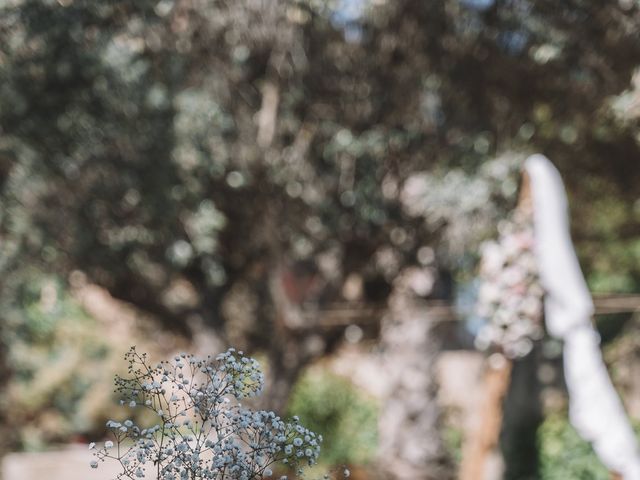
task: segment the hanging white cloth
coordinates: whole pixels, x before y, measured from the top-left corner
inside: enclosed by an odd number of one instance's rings
[[[624,480],[640,480],[640,450],[620,399],[614,389],[603,361],[599,345],[601,339],[591,323],[594,307],[586,282],[582,274],[570,236],[567,198],[562,180],[558,171],[547,158],[541,155],[533,155],[526,160],[525,169],[530,178],[534,211],[535,251],[539,267],[540,280],[546,292],[545,303],[545,320],[548,332],[553,336],[564,341],[564,372],[569,395],[569,414],[571,423],[582,437],[591,443],[596,453],[607,468],[620,474]]]

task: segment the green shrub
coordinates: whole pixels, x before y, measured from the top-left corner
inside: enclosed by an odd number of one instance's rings
[[[540,448],[540,464],[541,480],[609,480],[610,476],[606,469],[598,459],[589,444],[580,438],[565,416],[556,414],[547,418],[541,427],[538,433]]]
[[[294,389],[289,406],[289,411],[294,412],[307,427],[323,435],[324,439],[320,462],[327,465],[348,464],[366,464],[374,456],[377,443],[377,425],[378,409],[376,403],[359,392],[350,382],[329,373],[313,369],[303,376]]]
[[[2,334],[9,345],[8,361],[12,376],[6,388],[7,401],[11,404],[10,422],[15,434],[11,447],[29,450],[38,450],[52,443],[67,442],[81,435],[92,433],[111,409],[111,378],[116,369],[112,361],[114,347],[105,336],[98,323],[81,309],[64,288],[62,282],[54,278],[42,275],[21,287],[16,298],[16,314],[8,317]]]

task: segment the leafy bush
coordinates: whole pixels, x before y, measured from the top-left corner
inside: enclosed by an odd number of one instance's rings
[[[38,450],[53,442],[67,442],[77,436],[92,432],[97,420],[108,414],[110,400],[109,381],[115,370],[114,355],[115,346],[105,336],[96,321],[85,313],[69,295],[57,279],[42,275],[33,278],[16,293],[14,310],[6,314],[2,335],[10,348],[7,359],[12,375],[5,389],[11,412],[8,420],[14,433],[11,448]]]
[[[538,432],[540,448],[540,464],[541,480],[566,480],[570,479],[583,480],[610,480],[610,475],[607,470],[600,462],[589,444],[580,438],[565,416],[556,414],[547,418]]]
[[[296,413],[309,428],[323,435],[326,443],[319,461],[324,464],[335,465],[344,463],[351,464],[365,464],[374,456],[377,443],[377,424],[378,410],[375,402],[359,393],[349,382],[329,373],[311,369],[304,375],[295,388],[290,401],[289,410]]]

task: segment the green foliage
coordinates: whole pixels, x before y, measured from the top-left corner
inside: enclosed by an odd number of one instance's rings
[[[464,430],[460,428],[449,425],[445,425],[442,434],[446,448],[454,463],[459,466],[462,459],[462,447],[464,439]]]
[[[298,415],[303,423],[313,430],[323,435],[324,439],[322,452],[319,461],[327,465],[348,464],[365,464],[373,458],[377,442],[377,422],[378,410],[374,401],[366,397],[347,381],[326,372],[311,369],[301,379],[295,387],[289,406],[289,411]]]
[[[417,263],[417,253],[424,244],[435,245],[444,237],[453,246],[472,246],[493,211],[501,211],[516,189],[513,180],[487,171],[491,160],[503,151],[542,150],[571,175],[580,206],[588,206],[595,193],[589,178],[602,178],[614,199],[629,199],[640,175],[635,129],[609,112],[610,98],[628,89],[632,71],[640,62],[635,15],[616,2],[486,2],[487,8],[456,0],[373,2],[328,2],[289,0],[267,2],[207,0],[186,6],[170,0],[57,1],[23,0],[0,3],[0,234],[7,251],[0,252],[0,273],[32,264],[67,273],[78,268],[116,297],[135,304],[171,326],[184,330],[187,315],[221,328],[229,319],[221,306],[238,284],[259,298],[268,280],[258,274],[277,262],[333,260],[331,292],[338,292],[346,276],[355,271],[367,279],[384,275],[388,283],[401,267]],[[186,283],[193,293],[189,302],[168,304],[166,290],[177,282]],[[403,193],[411,180],[421,179],[427,194],[408,202]],[[621,211],[612,230],[637,226],[638,218]],[[253,318],[247,343],[258,343],[260,318]],[[396,268],[380,266],[380,251],[392,254]],[[495,179],[506,190],[494,195]],[[626,276],[617,285],[629,286]]]
[[[6,322],[3,334],[11,345],[7,361],[13,375],[6,387],[11,414],[7,421],[17,430],[16,445],[28,450],[42,448],[48,443],[67,441],[75,435],[90,433],[95,427],[96,421],[107,415],[110,394],[108,387],[110,378],[114,371],[111,361],[116,347],[105,338],[95,320],[85,314],[55,279],[44,276],[34,280],[21,290],[18,305],[24,313],[19,323]]]
[[[564,415],[555,414],[548,417],[542,425],[538,434],[540,449],[540,464],[541,480],[610,480],[610,475],[607,470],[600,462],[593,451],[590,445],[579,437]]]
[[[597,292],[619,292],[631,293],[640,290],[640,244],[637,233],[637,227],[640,216],[639,204],[630,201],[624,202],[617,197],[611,185],[601,181],[593,181],[586,184],[584,189],[591,192],[594,198],[585,205],[576,206],[572,210],[576,211],[575,234],[578,240],[578,251],[583,264],[587,266],[588,271],[587,280],[591,289]]]

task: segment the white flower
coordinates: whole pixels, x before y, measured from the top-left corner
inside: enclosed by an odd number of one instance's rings
[[[536,257],[533,251],[534,243],[531,217],[516,210],[509,220],[501,222],[499,226],[500,237],[498,242],[486,243],[482,248],[482,259],[480,271],[481,284],[478,294],[477,313],[489,322],[480,329],[475,341],[477,347],[481,349],[499,348],[511,358],[524,357],[532,348],[532,341],[540,338],[542,330],[541,319],[543,290],[539,282]]]
[[[98,466],[98,461],[94,460],[93,459],[90,463],[91,468],[96,469]]]
[[[481,248],[482,261],[481,266],[482,273],[486,275],[492,275],[500,271],[504,264],[505,258],[499,246],[496,242],[486,242]]]
[[[95,442],[91,442],[88,447],[90,450],[95,448],[96,445]]]
[[[494,303],[499,301],[500,299],[501,292],[499,288],[496,284],[492,283],[484,282],[481,286],[479,290],[479,302],[483,305]]]
[[[159,423],[141,430],[129,419],[121,423],[110,420],[107,425],[114,430],[119,441],[133,441],[134,447],[116,457],[108,452],[115,442],[105,442],[104,448],[96,452],[97,462],[107,458],[117,458],[130,477],[144,478],[143,464],[152,459],[160,459],[167,467],[161,474],[162,480],[174,480],[190,477],[192,472],[196,478],[217,478],[225,470],[238,480],[273,477],[273,471],[268,467],[284,449],[288,456],[282,461],[298,468],[297,460],[304,458],[309,465],[315,463],[319,452],[318,437],[298,423],[297,417],[290,423],[282,421],[275,413],[262,411],[255,412],[244,408],[232,399],[259,393],[264,378],[255,360],[226,352],[214,360],[209,356],[206,361],[195,360],[192,356],[179,356],[186,361],[162,362],[156,367],[146,366],[145,356],[139,357],[132,348],[129,358],[130,364],[142,364],[149,374],[140,379],[116,378],[116,384],[130,405],[137,404],[136,396],[143,395],[139,402],[151,407],[163,419]],[[210,421],[214,427],[233,433],[224,438],[215,440],[206,437],[179,434],[178,428],[184,425],[193,430],[204,421]],[[195,375],[187,380],[184,373],[169,374],[169,368],[178,368],[185,363],[194,369]],[[258,438],[247,443],[246,450],[240,447],[245,434],[253,429],[262,433]],[[170,402],[172,408],[166,412],[158,408]],[[157,434],[166,442],[155,443]],[[178,389],[182,390],[186,395],[177,394]],[[212,455],[200,455],[208,450]],[[181,417],[185,417],[184,421],[176,421]]]

